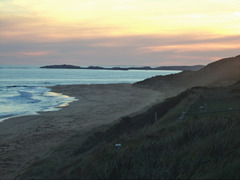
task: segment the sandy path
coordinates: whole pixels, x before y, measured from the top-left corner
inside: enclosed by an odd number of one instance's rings
[[[107,85],[82,85],[60,86],[52,87],[53,91],[76,97],[78,101],[73,102],[68,106],[59,111],[51,112],[44,112],[39,115],[18,117],[7,120],[0,123],[0,179],[12,179],[25,167],[32,163],[32,162],[41,158],[58,145],[76,132],[82,131],[83,133],[92,128],[101,125],[110,123],[121,117],[141,110],[154,103],[163,99],[161,93],[156,91],[134,87],[129,84],[109,84]]]

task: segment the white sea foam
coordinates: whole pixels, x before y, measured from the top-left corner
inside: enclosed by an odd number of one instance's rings
[[[45,87],[31,87],[25,86],[23,87],[14,87],[2,88],[0,87],[1,91],[0,100],[0,121],[14,116],[33,115],[40,111],[54,111],[59,110],[60,107],[63,107],[67,105],[71,102],[77,99],[73,98],[75,97],[71,97],[57,93],[50,92],[50,89]]]

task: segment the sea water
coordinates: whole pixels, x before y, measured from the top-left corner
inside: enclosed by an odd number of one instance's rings
[[[98,84],[121,83],[133,83],[139,81],[158,75],[166,75],[181,72],[179,71],[139,70],[131,70],[127,71],[123,70],[98,70],[76,69],[43,69],[38,66],[0,66],[0,122],[11,117],[36,114],[41,111],[54,111],[58,110],[62,107],[67,105],[71,102],[77,100],[73,97],[71,97],[57,93],[52,92],[49,87],[57,85],[86,84]]]

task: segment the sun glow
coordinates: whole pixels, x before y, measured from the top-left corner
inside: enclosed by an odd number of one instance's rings
[[[7,19],[14,23],[14,26],[11,23],[6,25],[12,25],[7,31],[3,31],[5,37],[22,35],[30,31],[36,34],[52,38],[62,38],[80,36],[84,37],[89,36],[118,36],[142,34],[165,34],[196,33],[205,32],[219,34],[235,34],[239,33],[240,26],[239,22],[240,18],[238,11],[234,12],[229,11],[229,7],[234,8],[238,4],[240,7],[240,3],[236,1],[234,6],[230,4],[208,0],[198,2],[194,1],[184,0],[185,3],[173,0],[165,2],[161,1],[149,1],[143,0],[139,1],[131,0],[121,1],[117,0],[93,1],[79,1],[75,0],[63,1],[52,1],[44,0],[38,1],[18,0],[12,1],[4,1],[0,3],[0,8],[4,10],[1,13],[1,19],[3,22]]]
[[[177,44],[170,45],[158,40],[149,44],[144,40],[147,43],[138,47],[134,44],[132,51],[137,53],[141,50],[144,52],[162,52],[166,49],[173,50],[178,52],[189,51],[202,51],[205,47],[212,50],[220,49],[226,50],[239,48],[238,44],[227,41],[215,42],[210,42],[214,44],[202,44],[202,42],[195,42],[194,47],[190,45],[184,45],[179,46],[178,39],[174,40],[174,37],[182,37],[181,42],[185,38],[192,37],[201,39],[217,37],[226,38],[234,36],[239,37],[240,33],[240,0],[204,0],[200,1],[184,0],[171,0],[167,1],[159,0],[103,0],[99,1],[93,0],[71,0],[65,1],[61,0],[55,1],[43,0],[39,1],[25,0],[5,0],[0,2],[0,39],[1,43],[12,43],[16,42],[31,43],[49,43],[65,43],[67,50],[69,42],[81,42],[86,40],[91,41],[97,41],[88,44],[84,49],[91,48],[85,51],[82,50],[74,52],[76,56],[80,54],[89,54],[95,48],[105,48],[107,54],[109,53],[108,48],[128,47],[126,38],[135,40],[150,37],[165,37],[169,39],[165,41],[173,41]],[[33,50],[24,48],[24,52],[45,52],[49,50],[41,47]],[[108,38],[122,38],[126,41],[118,42],[108,42]],[[36,53],[28,56],[42,56],[46,54]],[[9,54],[5,52],[0,52],[0,54]],[[11,54],[15,54],[20,51],[16,51]],[[53,48],[52,52],[56,51]]]

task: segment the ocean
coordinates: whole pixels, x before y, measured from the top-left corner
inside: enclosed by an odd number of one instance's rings
[[[57,93],[52,92],[49,87],[57,85],[86,84],[98,84],[121,83],[133,83],[139,81],[158,75],[166,75],[180,72],[181,71],[134,70],[125,71],[119,70],[98,70],[76,69],[43,69],[38,66],[0,66],[0,122],[12,117],[37,114],[42,111],[56,111],[67,105],[71,102],[78,100],[73,97],[71,97]]]

